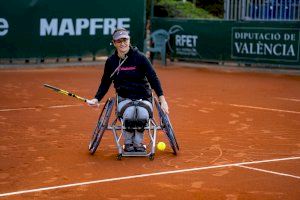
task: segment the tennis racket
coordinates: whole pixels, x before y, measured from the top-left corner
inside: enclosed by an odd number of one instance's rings
[[[46,84],[44,84],[44,87],[48,88],[56,92],[64,95],[73,97],[81,101],[86,102],[87,100],[88,99],[79,96],[70,92],[56,87]]]

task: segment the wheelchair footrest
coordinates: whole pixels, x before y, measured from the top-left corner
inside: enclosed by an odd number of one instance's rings
[[[149,154],[145,151],[146,152],[127,152],[123,151],[122,156],[146,156]]]

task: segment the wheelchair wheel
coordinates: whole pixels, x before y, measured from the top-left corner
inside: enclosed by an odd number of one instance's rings
[[[167,136],[174,155],[177,155],[177,151],[179,151],[179,146],[176,139],[175,134],[173,129],[169,118],[167,114],[164,113],[157,99],[155,97],[155,104],[157,108],[158,112],[161,122],[161,127]]]
[[[91,140],[89,144],[89,153],[93,155],[96,151],[99,145],[103,135],[108,126],[109,119],[111,114],[114,103],[114,98],[111,98],[107,100],[103,108],[99,117],[97,125],[93,133]]]

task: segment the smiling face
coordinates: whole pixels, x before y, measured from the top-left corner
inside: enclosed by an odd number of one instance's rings
[[[121,38],[117,40],[113,40],[113,43],[119,54],[125,54],[129,51],[130,45],[130,38]]]
[[[122,28],[115,30],[112,36],[113,40],[113,43],[117,51],[119,56],[123,58],[128,51],[129,51],[130,47],[130,38],[129,33],[126,29]]]

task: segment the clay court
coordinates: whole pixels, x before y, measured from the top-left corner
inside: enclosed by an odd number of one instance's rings
[[[201,68],[185,68],[180,65],[164,67],[156,65],[157,72],[162,82],[170,108],[170,116],[180,148],[178,156],[173,155],[169,145],[165,151],[157,151],[153,162],[146,157],[137,157],[123,158],[120,162],[116,158],[117,151],[111,132],[106,131],[96,154],[90,155],[88,151],[88,144],[101,110],[92,108],[75,99],[55,93],[44,88],[42,84],[47,83],[70,91],[87,98],[93,97],[100,81],[104,65],[83,67],[0,69],[1,92],[0,108],[0,199],[84,199],[88,200],[101,199],[164,199],[222,199],[226,200],[249,199],[300,199],[300,76],[278,74],[272,73],[238,71],[234,70],[221,71]],[[168,142],[164,134],[159,132],[157,141]],[[112,86],[105,99],[115,95]]]

